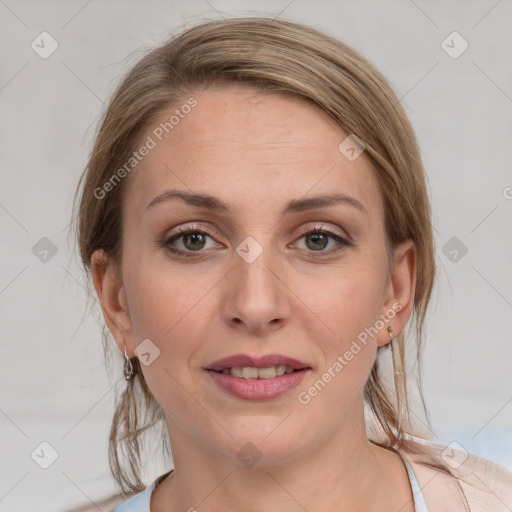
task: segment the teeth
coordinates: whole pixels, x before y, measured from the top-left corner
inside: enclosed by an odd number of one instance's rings
[[[239,367],[233,368],[230,370],[228,368],[228,372],[232,374],[231,375],[242,378],[241,377],[243,376],[242,372],[242,368]]]
[[[291,373],[295,370],[284,365],[279,365],[265,368],[242,367],[234,367],[230,369],[226,369],[221,372],[225,374],[230,374],[236,377],[248,379],[254,379],[258,378],[263,379],[268,379],[287,374]]]
[[[286,370],[286,365],[280,365],[276,367],[276,372],[277,376],[281,376],[285,374]]]
[[[259,374],[259,370],[257,368],[245,367],[243,368],[242,369],[242,377],[246,379],[253,379],[258,378]]]
[[[276,367],[267,367],[269,368],[264,368],[258,369],[257,374],[259,378],[266,379],[276,377],[277,373],[277,371]],[[245,372],[245,367],[244,370]]]

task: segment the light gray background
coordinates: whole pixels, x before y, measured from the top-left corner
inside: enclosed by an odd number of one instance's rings
[[[510,61],[512,42],[512,4],[510,0],[452,1],[266,1],[44,1],[0,0],[0,29],[3,60],[0,73],[1,149],[0,219],[2,245],[0,279],[1,336],[0,407],[0,511],[56,511],[97,501],[116,491],[107,465],[107,442],[115,392],[124,386],[120,356],[116,359],[111,379],[105,371],[98,319],[85,316],[86,296],[83,274],[67,238],[73,191],[88,155],[99,116],[120,75],[140,56],[141,50],[160,43],[175,28],[207,18],[264,14],[309,23],[351,44],[376,64],[397,90],[417,132],[429,178],[435,218],[439,279],[429,320],[424,360],[424,391],[434,430],[446,444],[456,439],[465,448],[509,464],[512,451],[512,314],[512,187],[512,71]],[[44,471],[32,460],[31,453],[44,440],[60,454],[54,464]],[[50,33],[60,46],[48,59],[41,58],[30,46],[44,30]],[[455,60],[440,45],[452,31],[458,31],[470,47]],[[44,263],[31,250],[42,237],[50,238],[58,252]],[[467,253],[454,263],[442,249],[453,236],[467,247]],[[148,483],[166,468],[148,468]],[[458,49],[461,42],[448,43]]]

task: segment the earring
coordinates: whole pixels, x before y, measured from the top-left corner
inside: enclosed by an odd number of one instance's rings
[[[124,371],[124,375],[126,380],[130,380],[133,377],[134,373],[134,369],[130,358],[127,353],[126,347],[125,345],[124,352],[125,362]]]
[[[394,338],[391,326],[386,326],[390,337],[390,342],[387,346],[393,351],[393,361],[394,375],[400,376],[404,376],[403,367],[402,369],[401,359],[399,356],[399,350],[397,338]]]
[[[393,337],[392,327],[387,326],[387,328],[391,341],[389,345],[392,353],[393,375],[394,384],[397,402],[398,422],[397,429],[399,433],[406,422],[408,422],[407,397],[407,393],[405,375],[403,364],[402,365],[403,359],[401,352],[401,345],[398,337]]]

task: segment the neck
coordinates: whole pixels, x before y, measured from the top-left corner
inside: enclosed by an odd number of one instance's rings
[[[282,510],[337,511],[342,512],[363,509],[367,511],[384,510],[383,504],[395,499],[396,478],[403,478],[405,469],[395,454],[374,445],[367,440],[362,404],[356,416],[351,416],[350,424],[341,427],[330,437],[315,445],[296,449],[294,456],[285,462],[261,462],[249,467],[213,452],[198,443],[168,420],[169,435],[173,443],[174,472],[158,487],[158,497],[152,498],[151,511],[156,512],[162,509],[168,512],[176,510],[209,512],[224,510],[233,510],[277,512]],[[404,504],[411,496],[408,487],[399,491]]]

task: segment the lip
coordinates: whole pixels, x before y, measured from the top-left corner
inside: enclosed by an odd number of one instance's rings
[[[313,370],[308,364],[290,357],[274,353],[258,357],[245,354],[238,354],[220,359],[206,366],[205,370],[222,390],[235,397],[247,400],[268,400],[280,396],[301,383],[307,373]],[[268,379],[245,379],[228,374],[220,373],[224,370],[239,367],[266,368],[280,365],[284,365],[296,371]]]
[[[234,367],[242,367],[264,368],[281,365],[285,365],[295,370],[300,370],[310,368],[308,364],[298,360],[279,354],[268,354],[261,357],[252,356],[244,354],[237,354],[216,361],[206,366],[205,369],[220,372],[225,369],[230,369]]]
[[[267,400],[279,397],[300,384],[304,378],[306,374],[313,370],[310,368],[306,368],[290,373],[268,379],[245,379],[207,369],[207,372],[221,389],[234,397],[247,400]]]

